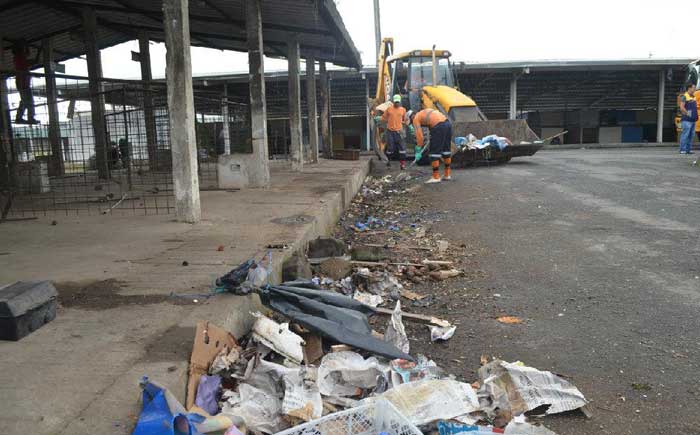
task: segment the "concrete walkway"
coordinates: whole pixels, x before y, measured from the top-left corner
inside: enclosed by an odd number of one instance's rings
[[[0,392],[5,410],[0,416],[0,431],[4,434],[129,434],[138,415],[138,379],[145,374],[167,386],[184,402],[188,359],[197,320],[210,320],[239,334],[247,328],[248,312],[258,307],[256,298],[221,295],[196,301],[170,295],[207,293],[213,280],[249,257],[262,257],[270,244],[287,244],[290,248],[273,250],[273,268],[279,275],[282,261],[312,238],[328,233],[359,189],[369,170],[369,160],[356,162],[323,161],[318,165],[306,166],[302,174],[279,168],[272,173],[272,188],[264,190],[202,192],[203,222],[195,226],[174,222],[172,216],[51,216],[34,221],[0,224],[0,284],[20,280],[51,279],[59,285],[66,304],[60,308],[56,320],[18,342],[0,342]]]

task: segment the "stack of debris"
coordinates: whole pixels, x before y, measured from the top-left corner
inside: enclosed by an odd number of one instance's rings
[[[296,255],[283,266],[285,282],[277,286],[268,283],[270,255],[260,263],[248,260],[217,281],[218,290],[244,294],[255,291],[270,313],[256,313],[251,331],[236,339],[227,331],[205,321],[198,324],[190,364],[186,406],[179,405],[167,391],[147,380],[142,381],[144,409],[134,434],[186,433],[265,434],[415,434],[500,433],[526,435],[552,435],[551,431],[527,422],[525,416],[543,415],[584,408],[587,400],[574,386],[554,374],[517,363],[483,359],[478,380],[470,384],[458,380],[425,355],[412,355],[403,321],[419,322],[429,327],[431,340],[449,340],[457,328],[446,320],[405,312],[401,305],[420,303],[429,298],[408,289],[416,283],[448,280],[463,273],[458,261],[449,258],[449,244],[438,234],[429,234],[425,219],[432,223],[442,218],[438,215],[420,216],[400,210],[377,210],[371,203],[384,195],[404,192],[412,187],[385,178],[370,180],[352,206],[335,238],[321,238],[310,242],[307,251]],[[155,432],[156,422],[168,429],[172,432]]]

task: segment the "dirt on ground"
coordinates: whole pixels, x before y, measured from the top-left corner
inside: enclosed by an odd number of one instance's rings
[[[125,295],[119,293],[124,289],[125,283],[115,279],[98,280],[75,282],[58,282],[54,283],[58,293],[58,301],[61,306],[67,308],[76,308],[90,310],[104,310],[129,305],[146,305],[166,302],[178,305],[188,305],[194,303],[191,298],[178,297],[174,295],[150,294]]]
[[[404,173],[397,178],[397,174],[370,179],[337,224],[334,236],[351,246],[367,246],[381,248],[386,258],[377,267],[367,263],[371,270],[385,270],[394,274],[412,297],[402,299],[402,311],[437,317],[448,321],[457,327],[455,334],[457,339],[470,337],[473,333],[462,325],[466,317],[471,321],[490,320],[508,314],[500,311],[482,296],[482,290],[472,282],[484,279],[485,275],[479,264],[481,247],[441,232],[441,222],[451,218],[448,212],[428,207],[428,194],[422,186],[423,178],[420,172]],[[429,329],[426,325],[403,320],[410,341],[412,355],[424,354],[446,371],[465,381],[472,382],[478,379],[477,373],[480,354],[466,359],[464,350],[450,345],[451,340],[442,342],[431,342]],[[453,262],[441,269],[459,270],[460,276],[443,280],[434,279],[430,274],[441,268],[423,266],[424,260]],[[370,320],[380,330],[384,329],[386,318],[375,316]],[[395,302],[386,297],[382,307],[393,308]]]

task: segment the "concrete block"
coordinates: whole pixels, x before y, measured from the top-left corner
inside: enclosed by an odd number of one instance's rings
[[[310,264],[304,255],[299,253],[296,253],[283,263],[282,278],[283,282],[301,279],[312,279],[312,272]]]
[[[50,192],[50,181],[48,171],[48,163],[44,161],[32,161],[30,162],[18,162],[16,168],[16,176],[19,187],[21,191],[31,193],[46,193]]]
[[[250,179],[248,169],[251,166],[250,163],[253,157],[243,154],[236,154],[234,155],[219,155],[217,165],[218,187],[221,189],[242,189],[250,186]]]
[[[309,242],[308,251],[308,258],[315,258],[338,257],[348,254],[347,245],[342,241],[331,237],[320,237]]]

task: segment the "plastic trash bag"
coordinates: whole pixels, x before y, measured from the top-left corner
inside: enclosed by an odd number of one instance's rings
[[[429,325],[431,336],[431,342],[440,341],[444,341],[450,339],[454,334],[456,330],[456,326],[452,325],[450,326],[444,327]]]
[[[403,352],[408,353],[410,349],[410,345],[402,320],[401,304],[398,300],[395,307],[388,326],[384,336],[385,341],[393,344],[397,348]]]
[[[200,435],[199,431],[195,428],[195,424],[203,422],[206,418],[197,414],[187,414],[184,408],[168,390],[144,377],[140,383],[142,390],[142,410],[132,435]]]
[[[205,375],[201,375],[199,384],[197,388],[197,392],[195,401],[195,405],[199,407],[211,415],[216,415],[218,412],[218,397],[221,386],[221,377],[217,375],[211,376]]]
[[[241,404],[231,409],[227,409],[227,413],[239,417],[243,419],[247,428],[271,434],[281,431],[287,426],[281,416],[282,410],[281,402],[279,398],[269,393],[244,383],[239,385],[239,392],[241,400]]]
[[[390,359],[401,359],[414,360],[411,356],[386,342],[373,336],[366,314],[374,314],[374,309],[349,297],[330,292],[280,286],[271,286],[260,291],[262,303],[275,311],[298,323],[304,327],[330,340],[365,350]]]

